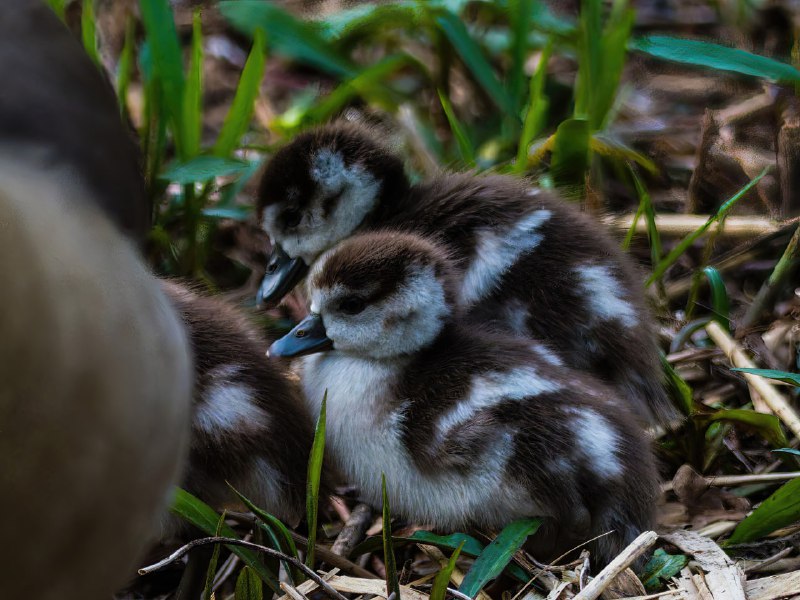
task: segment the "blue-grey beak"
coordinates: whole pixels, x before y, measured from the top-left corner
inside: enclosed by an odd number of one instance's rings
[[[326,351],[333,348],[333,342],[327,337],[324,325],[320,315],[311,313],[287,334],[273,343],[270,347],[267,354],[271,357],[296,357]]]
[[[276,244],[268,261],[266,274],[257,294],[256,303],[258,307],[272,308],[277,305],[280,301],[306,274],[308,267],[302,258],[291,258],[280,246]]]

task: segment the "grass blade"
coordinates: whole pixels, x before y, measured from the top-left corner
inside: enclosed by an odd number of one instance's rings
[[[324,454],[326,427],[326,414],[327,394],[326,390],[321,404],[320,413],[316,423],[315,434],[309,459],[307,489],[306,500],[307,506],[308,542],[306,564],[309,568],[314,568],[314,555],[316,539],[319,501],[320,480]]]
[[[195,10],[193,17],[193,32],[191,46],[191,52],[185,91],[182,114],[185,151],[186,156],[192,157],[198,155],[200,148],[200,140],[202,125],[202,95],[203,85],[202,81],[203,63],[203,41],[200,14],[200,10]]]
[[[203,600],[212,600],[213,594],[213,583],[216,572],[221,546],[220,544],[215,544],[212,552],[212,556],[206,573],[205,585],[203,593]],[[221,534],[221,529],[225,522],[225,513],[224,511],[220,516],[215,533],[215,537],[219,537]]]
[[[741,372],[748,373],[783,382],[795,386],[800,387],[800,374],[769,369],[745,368],[733,368],[730,370]]]
[[[472,145],[464,128],[454,113],[452,106],[447,96],[442,90],[438,90],[439,99],[453,134],[457,142],[460,156],[464,163],[471,168],[476,164]]]
[[[271,46],[277,51],[299,61],[309,64],[338,77],[352,77],[357,74],[356,69],[347,59],[339,55],[313,24],[296,19],[289,13],[270,2],[259,0],[220,1],[218,6],[221,13],[236,28],[253,37],[258,28],[264,31]]]
[[[128,91],[133,74],[134,66],[134,60],[136,25],[136,21],[133,16],[129,15],[126,25],[124,44],[120,54],[118,65],[116,84],[118,102],[123,116],[127,119],[128,109]]]
[[[677,372],[667,360],[665,356],[661,353],[661,361],[667,380],[667,387],[671,397],[675,400],[679,401],[678,407],[684,416],[690,416],[694,410],[693,392],[689,385]]]
[[[758,539],[780,528],[795,522],[800,519],[800,479],[793,479],[782,486],[777,490],[737,526],[730,538],[726,541],[726,545],[745,543]]]
[[[253,570],[246,566],[241,571],[237,579],[234,596],[235,600],[263,600],[263,591],[261,582],[257,575]]]
[[[675,263],[680,257],[699,237],[705,233],[712,224],[725,216],[735,204],[751,190],[769,171],[769,167],[767,167],[733,196],[722,205],[715,214],[710,217],[703,225],[693,232],[689,234],[679,242],[667,256],[655,266],[653,272],[646,282],[646,286],[662,278],[667,269]]]
[[[537,531],[543,521],[538,518],[533,518],[513,522],[506,526],[480,555],[466,575],[458,590],[470,597],[475,597],[480,590],[490,581],[500,574],[528,537]]]
[[[629,45],[632,50],[640,51],[661,59],[720,70],[732,71],[742,74],[769,79],[780,82],[795,83],[800,82],[800,71],[788,64],[741,50],[703,41],[677,38],[666,36],[650,36],[631,40]]]
[[[702,269],[709,282],[712,293],[712,302],[714,317],[726,330],[730,332],[730,304],[724,281],[719,271],[710,265]]]
[[[160,173],[159,178],[166,181],[175,182],[183,185],[209,181],[217,177],[226,177],[240,175],[252,167],[248,162],[235,159],[212,156],[198,156],[185,162],[181,161],[173,161]]]
[[[511,24],[511,36],[512,40],[511,51],[511,64],[507,78],[508,94],[517,107],[517,113],[523,106],[523,84],[525,77],[525,64],[527,57],[531,20],[533,15],[532,11],[534,0],[511,0],[508,9],[508,17]]]
[[[223,523],[218,532],[219,515],[213,509],[197,498],[180,488],[176,488],[172,504],[170,508],[171,512],[187,521],[208,535],[214,535],[218,533],[226,537],[240,539],[231,527]],[[257,554],[252,550],[238,546],[228,546],[229,550],[235,554],[249,567],[276,593],[280,593],[277,577],[261,562]]]
[[[781,427],[780,419],[774,415],[759,413],[752,410],[742,409],[726,409],[717,411],[708,417],[710,422],[724,422],[742,426],[755,432],[766,440],[774,447],[782,447],[788,445],[785,435]]]
[[[526,170],[528,165],[528,153],[532,142],[544,127],[546,117],[549,106],[549,100],[544,94],[544,86],[548,63],[552,52],[553,42],[552,37],[548,41],[541,54],[538,66],[530,81],[527,108],[525,114],[522,131],[518,145],[516,160],[514,166],[514,172],[520,174]]]
[[[94,0],[83,0],[81,11],[81,36],[84,49],[93,62],[97,65],[101,64],[98,52]]]
[[[246,132],[249,126],[254,108],[254,103],[259,93],[265,66],[264,43],[264,33],[260,29],[255,32],[254,42],[244,68],[230,109],[226,117],[221,131],[214,148],[214,154],[223,157],[228,157],[232,155],[242,137]]]
[[[551,171],[553,179],[557,186],[583,186],[589,165],[589,144],[590,132],[588,119],[575,118],[563,121],[558,127],[554,137],[552,154]]]
[[[455,14],[446,10],[440,10],[436,12],[435,22],[461,57],[464,63],[489,96],[498,107],[504,111],[519,118],[513,101],[496,76],[494,70],[487,60],[478,44],[470,35],[461,19]]]
[[[395,600],[400,600],[400,587],[397,572],[391,533],[391,512],[387,489],[385,474],[382,473],[382,532],[384,556],[386,575],[386,583],[387,597],[394,594]]]
[[[465,542],[463,541],[452,554],[448,562],[447,566],[436,575],[430,594],[430,600],[445,600],[448,584],[450,580],[450,577],[456,565],[457,559]]]

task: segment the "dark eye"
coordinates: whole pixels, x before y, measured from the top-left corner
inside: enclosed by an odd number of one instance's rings
[[[295,209],[288,209],[282,213],[282,219],[285,225],[290,228],[296,227],[301,222],[302,218],[302,214],[299,210]]]
[[[342,300],[339,305],[339,310],[344,313],[353,315],[362,312],[366,306],[365,302],[362,298],[355,296],[351,296]]]

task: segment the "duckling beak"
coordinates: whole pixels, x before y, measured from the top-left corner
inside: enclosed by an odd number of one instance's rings
[[[267,272],[257,293],[256,303],[258,307],[272,308],[277,305],[280,301],[305,275],[308,269],[302,258],[291,258],[280,246],[276,244],[268,261]]]
[[[327,337],[324,325],[320,315],[311,313],[287,334],[273,343],[266,354],[271,357],[296,357],[325,351],[333,348],[333,342]]]

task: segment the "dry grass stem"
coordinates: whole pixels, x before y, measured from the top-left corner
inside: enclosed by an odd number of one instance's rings
[[[782,224],[768,217],[754,216],[730,216],[725,219],[722,235],[729,237],[748,237],[774,233],[781,229]],[[660,214],[655,217],[656,225],[661,236],[667,236],[682,237],[696,230],[709,220],[710,215],[669,214]],[[634,215],[624,215],[622,216],[609,216],[604,219],[605,223],[623,232],[627,232],[632,226]],[[640,235],[646,235],[648,226],[646,220],[640,218],[637,223],[635,232]]]
[[[635,540],[616,557],[582,590],[575,596],[575,600],[596,600],[618,575],[627,568],[656,542],[658,535],[652,531],[646,531],[638,536]]]
[[[292,586],[285,582],[280,582],[280,586],[281,590],[285,592],[286,596],[283,596],[293,600],[307,600],[309,599],[296,588]]]

